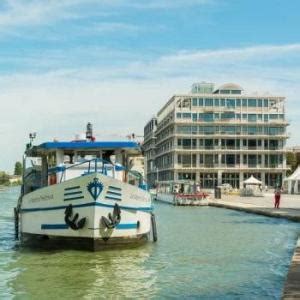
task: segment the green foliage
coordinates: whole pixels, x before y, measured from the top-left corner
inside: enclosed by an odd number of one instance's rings
[[[15,165],[14,171],[14,175],[20,175],[18,176],[22,175],[23,167],[22,168],[22,163],[20,162],[16,162]]]
[[[0,185],[9,185],[9,175],[2,171],[0,171]]]
[[[288,164],[291,168],[292,169],[287,172],[287,174],[288,176],[294,172],[297,167],[298,164],[296,154],[292,152],[288,152],[287,155],[287,166]]]

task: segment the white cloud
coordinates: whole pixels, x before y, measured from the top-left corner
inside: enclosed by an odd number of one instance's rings
[[[12,28],[23,26],[27,26],[46,25],[61,20],[65,20],[77,18],[86,18],[90,15],[111,15],[114,8],[143,9],[159,9],[163,8],[168,9],[209,4],[213,3],[217,0],[188,0],[184,1],[178,0],[168,0],[162,1],[154,0],[150,1],[142,0],[135,0],[133,1],[123,0],[47,0],[43,1],[37,0],[3,0],[0,7],[0,32],[4,32],[9,33]],[[111,29],[114,26],[124,26],[124,24],[112,22],[112,23],[107,22],[102,24],[102,28],[106,27]]]
[[[43,60],[47,65],[48,57],[55,61],[49,63],[47,72],[31,73],[27,72],[4,75],[0,76],[0,101],[1,105],[0,118],[1,135],[6,135],[0,141],[3,157],[11,158],[0,162],[0,168],[11,168],[14,160],[20,158],[29,131],[38,131],[39,141],[55,138],[70,139],[84,128],[86,121],[92,121],[95,125],[95,130],[100,138],[121,138],[131,132],[142,133],[145,122],[175,93],[186,93],[193,82],[205,80],[221,84],[225,82],[236,82],[242,85],[246,91],[279,94],[287,97],[287,114],[292,123],[289,130],[292,134],[290,144],[299,144],[300,134],[298,130],[300,110],[298,103],[298,83],[300,79],[300,44],[263,46],[208,51],[208,50],[175,53],[146,61],[141,57],[124,56],[127,58],[119,64],[113,66],[105,63],[105,51],[101,51],[101,58],[97,59],[98,48],[90,48],[86,49],[93,57],[93,65],[89,67],[85,65],[63,65],[64,55],[57,53],[53,57],[50,52],[46,52],[44,57],[38,57],[36,62]],[[87,54],[84,49],[80,49],[78,58]],[[109,62],[114,59],[110,56]],[[111,56],[120,54],[116,52]]]

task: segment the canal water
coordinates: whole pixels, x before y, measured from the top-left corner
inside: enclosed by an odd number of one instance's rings
[[[280,299],[283,286],[297,237],[300,232],[300,225],[291,222],[217,208],[199,207],[176,207],[154,203],[157,217],[159,238],[158,242],[130,249],[104,251],[95,253],[91,252],[64,250],[46,251],[25,249],[16,245],[14,240],[12,210],[17,199],[18,189],[14,188],[0,192],[0,299],[77,299],[122,298],[150,298],[155,299],[174,298],[207,299]]]

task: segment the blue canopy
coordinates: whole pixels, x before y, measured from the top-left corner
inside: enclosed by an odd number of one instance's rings
[[[80,141],[72,141],[70,142],[47,142],[37,146],[38,148],[49,149],[95,149],[99,148],[104,149],[139,149],[140,147],[138,143],[133,141],[99,141],[94,142]]]
[[[98,141],[94,142],[86,141],[73,141],[69,142],[46,142],[41,144],[37,146],[34,146],[26,151],[27,156],[36,156],[55,150],[59,149],[69,151],[75,150],[82,151],[87,150],[91,150],[91,151],[100,149],[107,150],[114,150],[121,149],[129,152],[138,153],[141,151],[141,147],[137,142],[131,141]]]

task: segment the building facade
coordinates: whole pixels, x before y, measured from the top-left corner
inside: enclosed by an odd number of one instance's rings
[[[155,163],[156,151],[155,152],[156,146],[156,140],[157,118],[153,117],[146,125],[144,128],[144,138],[143,149],[145,162],[144,167],[144,173],[148,183],[150,186],[154,186],[155,184],[158,180],[158,170],[156,167]]]
[[[149,125],[152,120],[145,126],[144,142],[146,146],[145,153],[147,169],[145,173],[150,185],[160,182],[183,180],[192,180],[198,182],[203,188],[211,188],[224,183],[229,183],[234,187],[241,188],[243,181],[252,175],[263,182],[263,186],[273,186],[281,184],[287,170],[285,145],[288,137],[286,130],[288,123],[285,117],[285,98],[280,96],[250,95],[246,94],[241,87],[235,84],[226,84],[216,89],[212,83],[199,83],[193,85],[191,93],[183,95],[174,95],[161,109],[157,115],[156,126],[151,130]]]

